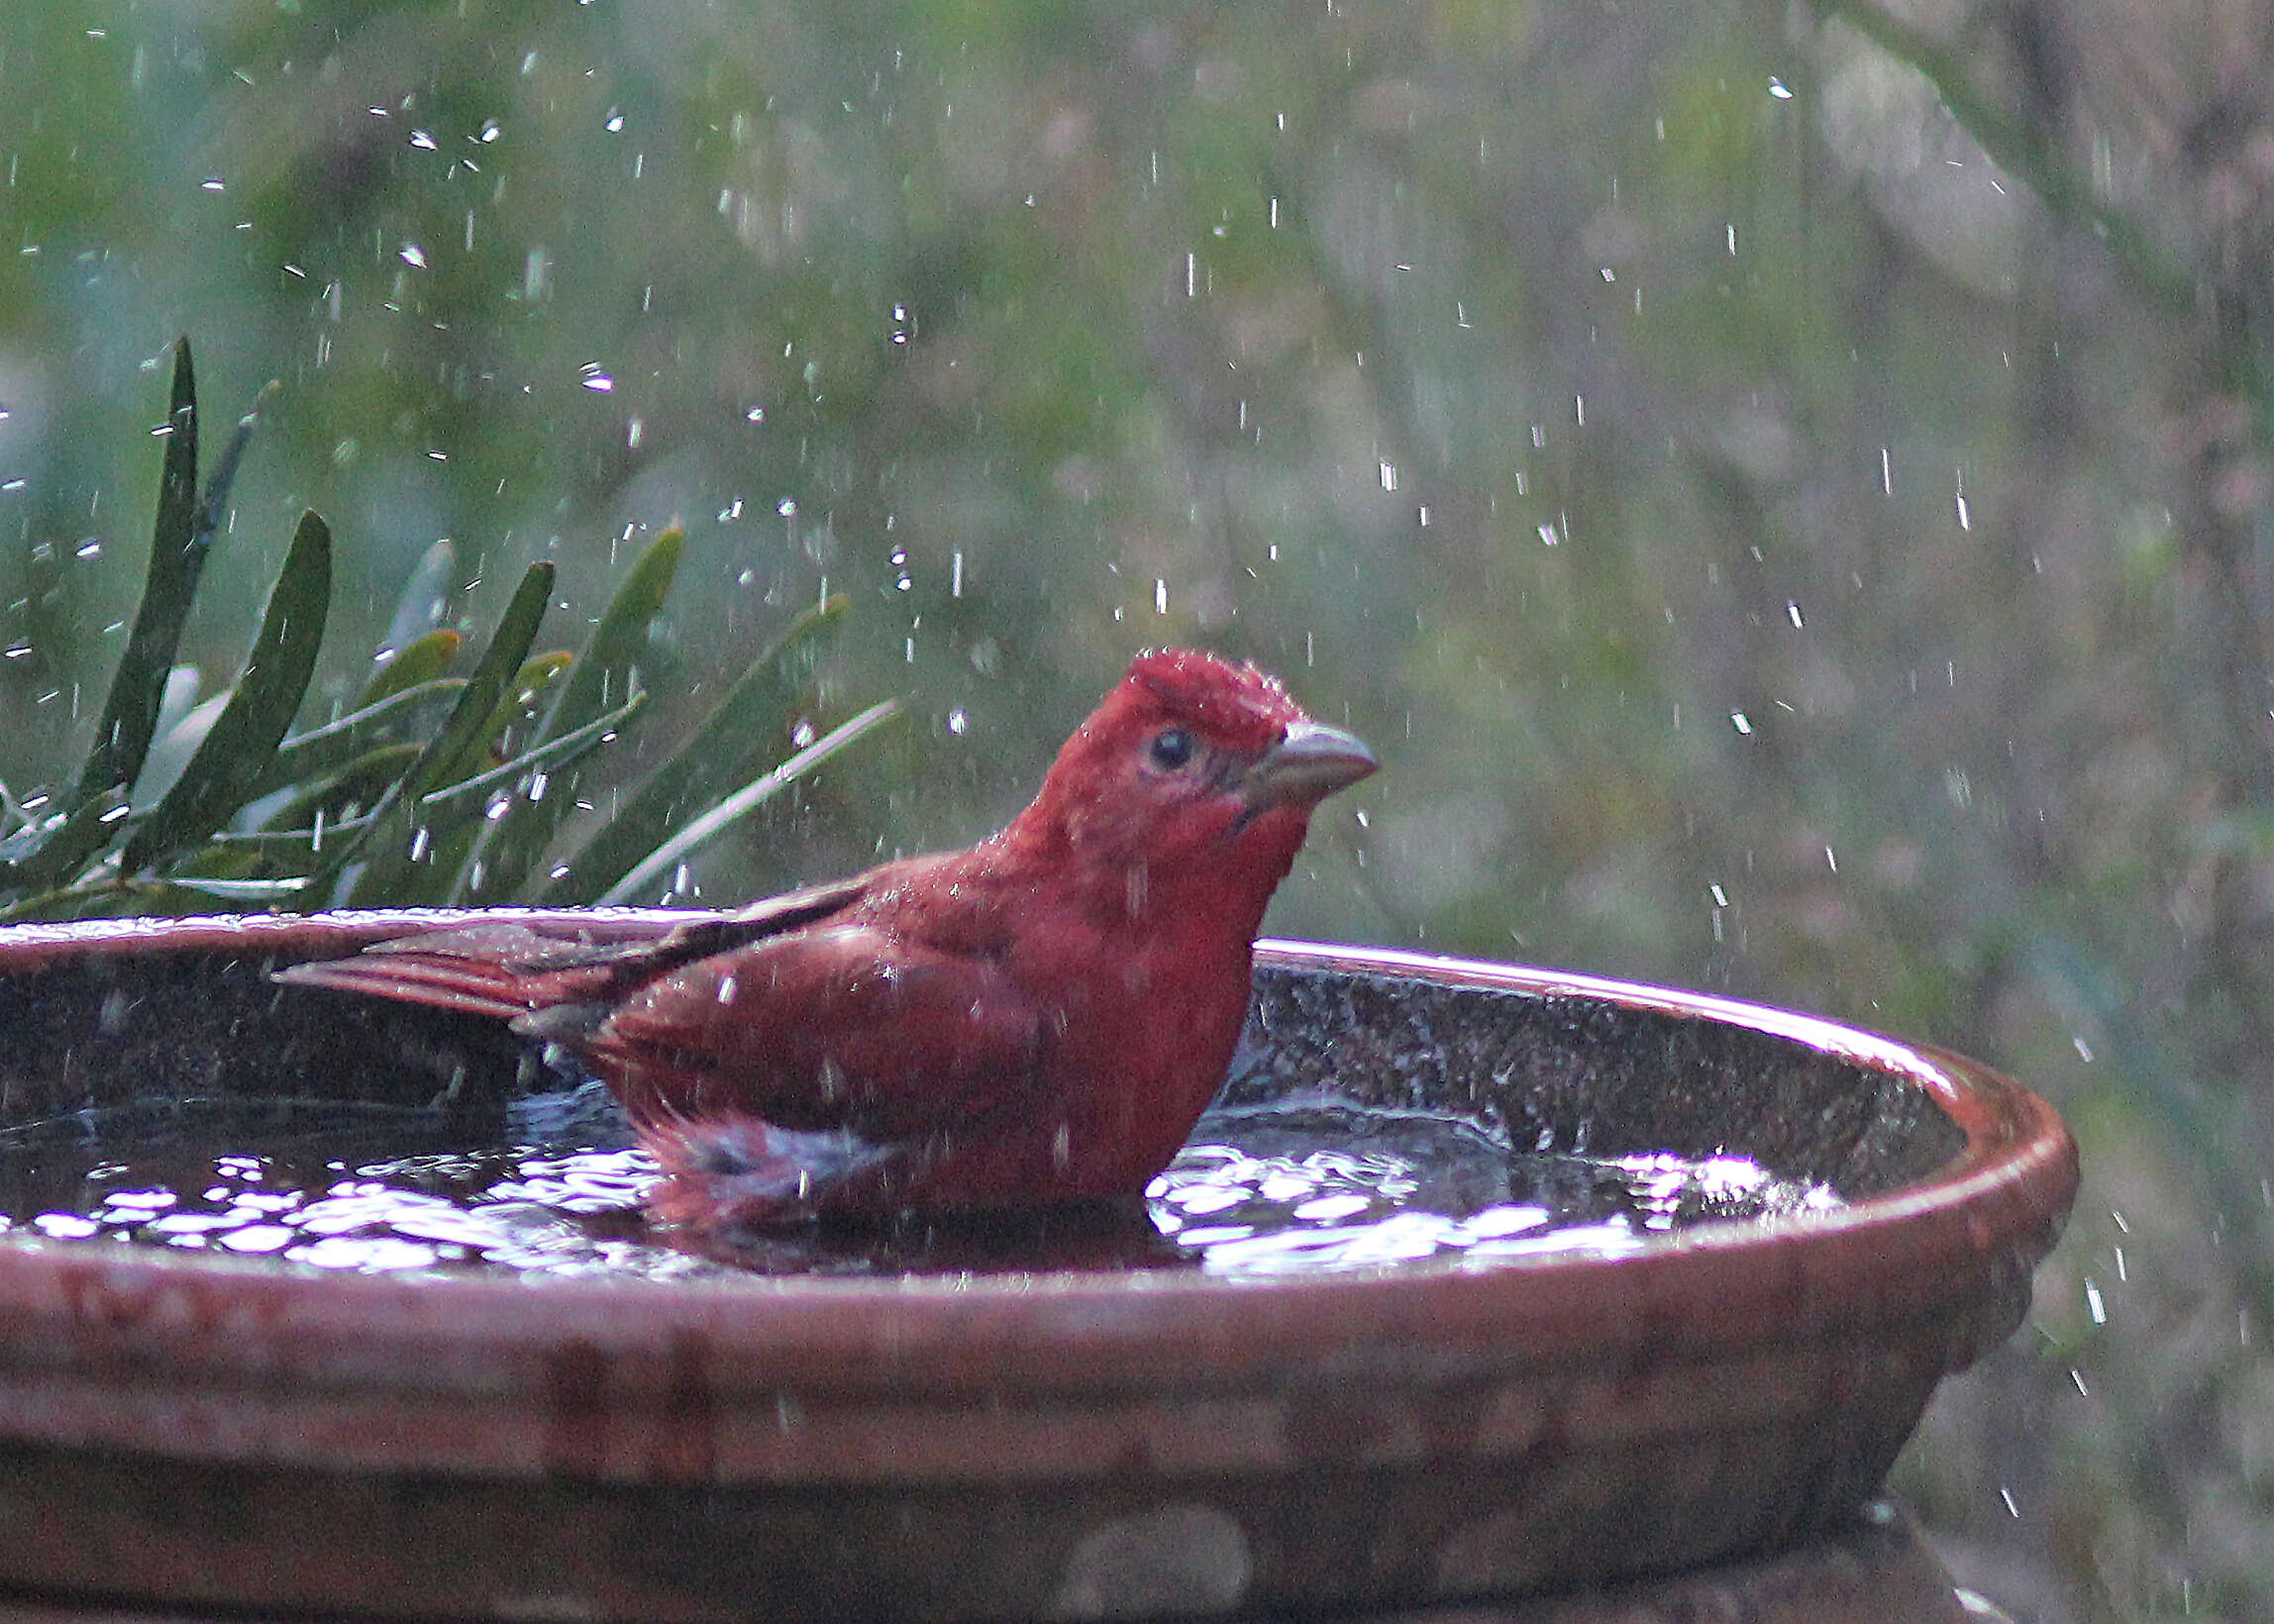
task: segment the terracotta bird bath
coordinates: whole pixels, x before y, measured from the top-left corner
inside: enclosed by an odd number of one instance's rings
[[[1963,1059],[1791,1013],[1557,973],[1366,950],[1269,944],[1226,1098],[1234,1106],[1325,1092],[1368,1109],[1450,1114],[1515,1151],[1738,1155],[1841,1198],[1818,1211],[1634,1236],[1626,1243],[1251,1278],[1189,1268],[1065,1267],[855,1276],[541,1277],[490,1267],[375,1272],[50,1235],[21,1222],[0,1237],[0,1594],[157,1607],[493,1618],[770,1619],[1079,1617],[1422,1603],[1669,1572],[1839,1527],[1874,1490],[1936,1385],[2012,1332],[2075,1191],[2074,1146],[2042,1101]],[[439,923],[402,913],[0,929],[0,1156],[112,1110],[188,1099],[428,1101],[457,1135],[496,1136],[517,1094],[546,1081],[517,1044],[478,1021],[273,985],[268,969]],[[600,939],[653,933],[668,915],[574,915]]]

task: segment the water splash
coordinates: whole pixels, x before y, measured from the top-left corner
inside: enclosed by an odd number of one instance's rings
[[[1330,1106],[1245,1110],[1212,1116],[1138,1203],[872,1230],[809,1229],[694,1249],[647,1225],[642,1204],[657,1174],[597,1086],[547,1099],[562,1109],[516,1120],[544,1144],[434,1149],[402,1111],[221,1101],[84,1123],[15,1142],[0,1159],[0,1232],[15,1228],[52,1240],[205,1250],[366,1273],[497,1268],[533,1274],[628,1274],[658,1278],[726,1270],[801,1273],[1006,1272],[1052,1268],[1190,1269],[1235,1278],[1379,1269],[1441,1259],[1482,1266],[1548,1253],[1618,1253],[1691,1223],[1786,1217],[1838,1205],[1828,1189],[1782,1178],[1745,1158],[1518,1154],[1471,1125],[1437,1116]],[[155,1147],[106,1153],[105,1139]]]

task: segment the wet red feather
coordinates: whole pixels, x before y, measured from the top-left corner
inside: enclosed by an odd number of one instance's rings
[[[966,851],[920,857],[693,923],[651,945],[594,951],[504,922],[405,939],[351,959],[293,966],[280,979],[497,1015],[528,1035],[565,1043],[609,1081],[667,1174],[652,1199],[659,1216],[706,1229],[819,1217],[960,1210],[1136,1193],[1172,1157],[1218,1086],[1245,1016],[1252,941],[1273,890],[1291,868],[1315,801],[1375,769],[1357,739],[1309,720],[1274,678],[1206,654],[1172,650],[1144,655],[1063,747],[1033,803],[999,833]]]

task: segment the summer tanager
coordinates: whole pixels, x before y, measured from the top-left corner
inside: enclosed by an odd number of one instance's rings
[[[523,1036],[563,1044],[608,1082],[666,1174],[649,1199],[657,1217],[708,1231],[819,1218],[968,1210],[1138,1193],[1177,1152],[1220,1083],[1245,1018],[1253,939],[1273,890],[1290,869],[1317,801],[1377,769],[1358,738],[1308,718],[1275,678],[1205,653],[1145,653],[1061,750],[1034,801],[1003,830],[966,851],[914,857],[682,925],[653,942],[597,948],[507,922],[419,935],[278,972],[281,979],[500,1016]]]

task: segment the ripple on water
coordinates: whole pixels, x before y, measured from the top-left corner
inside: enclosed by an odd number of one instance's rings
[[[984,1272],[1062,1268],[1186,1268],[1238,1278],[1376,1269],[1439,1258],[1486,1264],[1551,1252],[1631,1250],[1653,1235],[1703,1221],[1787,1217],[1839,1204],[1827,1187],[1792,1182],[1741,1157],[1588,1157],[1513,1151],[1474,1126],[1438,1117],[1326,1106],[1214,1114],[1136,1206],[1071,1209],[957,1224],[906,1223],[879,1230],[801,1230],[692,1251],[645,1224],[641,1203],[657,1169],[638,1148],[547,1145],[374,1155],[368,1122],[329,1134],[306,1125],[270,1144],[254,1131],[222,1151],[227,1124],[201,1123],[195,1144],[110,1149],[97,1121],[71,1145],[22,1144],[0,1150],[0,1226],[70,1242],[145,1245],[281,1259],[322,1269],[384,1272],[499,1268],[544,1274],[633,1274],[667,1278],[736,1269],[821,1273]]]

